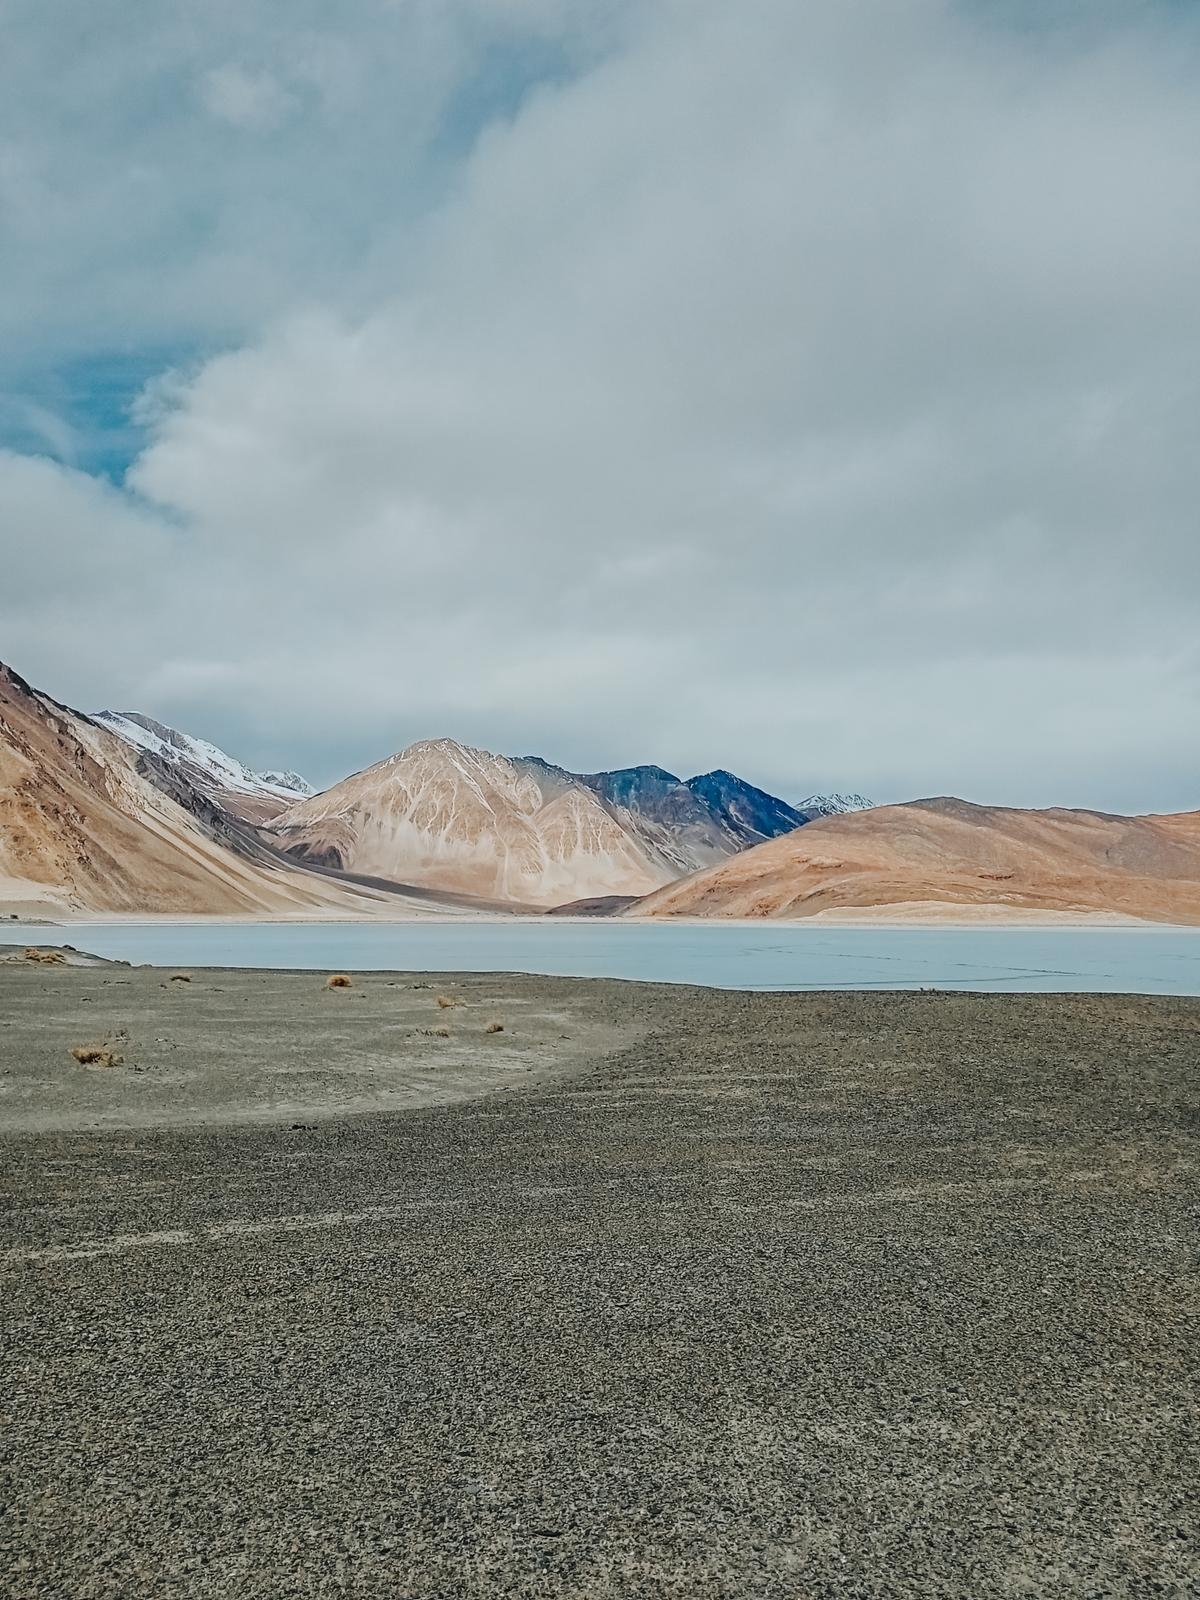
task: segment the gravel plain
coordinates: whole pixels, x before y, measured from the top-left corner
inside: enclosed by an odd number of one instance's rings
[[[484,1597],[1189,1596],[1200,1593],[1197,1156],[1200,1001],[1156,998],[934,994],[750,994],[511,976],[370,974],[336,994],[315,974],[128,971],[0,968],[0,1105],[4,1193],[0,1593],[20,1597]],[[90,1033],[127,1036],[121,1068],[81,1068],[65,1053]]]

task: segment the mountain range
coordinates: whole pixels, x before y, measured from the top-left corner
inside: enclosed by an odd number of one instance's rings
[[[722,769],[685,779],[655,765],[579,774],[535,756],[501,756],[444,739],[423,740],[316,795],[295,772],[255,771],[211,744],[137,713],[80,713],[52,699],[0,664],[0,903],[9,913],[158,912],[324,917],[561,910],[656,917],[931,916],[1097,913],[1159,921],[1200,922],[1200,812],[1136,818],[1064,809],[1024,811],[941,798],[873,808],[855,794],[815,795],[795,806]]]
[[[423,741],[319,794],[295,772],[256,771],[211,743],[139,713],[102,711],[88,717],[43,695],[6,667],[0,679],[0,902],[32,910],[229,912],[297,914],[423,909],[543,909],[582,898],[630,900],[805,822],[804,814],[725,771],[684,782],[657,766],[580,775],[536,757],[507,758],[444,739]]]
[[[535,757],[509,758],[442,739],[421,741],[319,794],[291,805],[264,826],[280,848],[302,860],[498,900],[546,908],[587,897],[639,896],[803,824],[805,818],[783,802],[723,771],[684,781],[656,766],[580,775]]]

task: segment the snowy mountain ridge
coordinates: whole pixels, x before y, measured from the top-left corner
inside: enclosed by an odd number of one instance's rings
[[[92,719],[135,747],[153,754],[168,765],[181,770],[194,787],[238,811],[237,796],[254,803],[268,802],[279,810],[315,792],[302,776],[290,771],[257,772],[209,741],[192,736],[138,713],[119,713],[106,710],[94,713]]]
[[[873,809],[875,803],[858,793],[833,792],[826,794],[814,794],[798,802],[794,809],[810,821],[818,817],[839,815]]]

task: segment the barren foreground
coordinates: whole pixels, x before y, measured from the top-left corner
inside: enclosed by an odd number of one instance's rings
[[[1199,1585],[1195,1088],[1200,1059],[1200,1001],[1093,996],[754,995],[530,978],[372,975],[330,992],[311,974],[167,973],[0,966],[0,1109],[8,1209],[0,1289],[6,1309],[0,1591],[23,1596],[679,1596],[1185,1596]],[[120,1067],[79,1067],[66,1052],[88,1035],[126,1038]]]

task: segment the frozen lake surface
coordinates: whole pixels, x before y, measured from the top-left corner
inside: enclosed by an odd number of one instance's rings
[[[532,919],[488,922],[241,924],[149,922],[33,928],[0,923],[0,942],[69,943],[102,956],[158,965],[264,968],[432,971],[501,971],[687,983],[736,989],[940,989],[1125,992],[1200,995],[1200,928],[931,928],[823,927],[818,925],[579,922]]]

